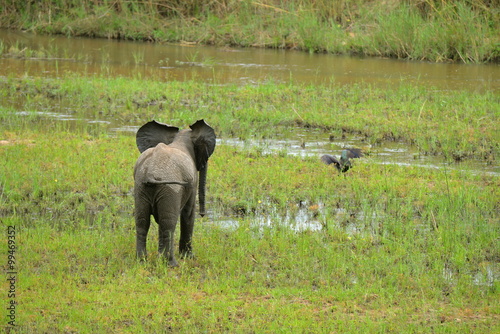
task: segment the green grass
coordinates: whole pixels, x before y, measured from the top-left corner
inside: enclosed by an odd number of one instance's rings
[[[341,85],[319,86],[288,85],[265,82],[258,85],[230,86],[213,85],[191,81],[183,83],[123,78],[83,77],[68,75],[60,79],[27,78],[23,79],[3,79],[0,83],[0,96],[5,100],[4,105],[27,111],[31,110],[64,113],[82,119],[118,120],[121,125],[137,125],[146,120],[154,118],[176,124],[191,124],[193,117],[209,119],[221,138],[238,137],[244,139],[276,138],[275,128],[281,126],[295,126],[321,129],[337,138],[345,134],[355,134],[365,138],[368,144],[376,145],[386,140],[397,140],[416,146],[421,154],[443,155],[450,160],[464,160],[477,157],[493,164],[500,153],[500,133],[497,120],[500,116],[500,99],[492,92],[441,92],[433,89],[403,84],[393,89],[382,89],[367,85]],[[2,121],[9,125],[10,117],[5,116]]]
[[[498,98],[489,93],[448,93],[406,86],[384,91],[367,86],[331,87],[302,87],[267,83],[257,86],[214,86],[192,82],[163,83],[141,80],[65,76],[59,79],[4,79],[0,85],[0,218],[3,230],[15,224],[18,247],[17,320],[19,333],[43,333],[282,332],[423,332],[434,333],[498,331],[500,314],[499,294],[500,226],[499,211],[500,177],[463,170],[372,164],[370,156],[356,161],[353,169],[341,176],[318,161],[317,157],[303,158],[280,152],[267,154],[260,150],[218,145],[209,162],[208,183],[209,216],[197,219],[193,244],[196,258],[180,261],[180,268],[169,268],[156,258],[157,228],[154,223],[148,241],[149,259],[144,265],[135,260],[132,186],[132,170],[138,154],[133,133],[112,133],[104,123],[62,121],[35,112],[61,112],[82,119],[118,120],[123,125],[140,125],[153,117],[182,127],[203,116],[215,129],[220,137],[269,138],[277,128],[304,126],[322,129],[327,133],[358,132],[374,143],[395,138],[406,140],[423,150],[451,157],[457,144],[467,157],[486,157],[477,153],[487,146],[492,164],[498,154]],[[319,231],[295,231],[283,223],[304,214],[323,226]],[[219,217],[232,220],[231,227],[220,226]]]
[[[485,332],[498,330],[498,287],[473,286],[470,273],[455,274],[449,282],[442,277],[448,255],[441,253],[442,244],[437,237],[426,245],[415,246],[409,238],[378,243],[360,238],[350,240],[330,238],[323,234],[297,234],[285,229],[267,229],[260,232],[246,225],[230,232],[199,221],[196,235],[197,259],[184,261],[179,269],[170,269],[152,259],[145,265],[138,264],[133,257],[133,230],[127,229],[92,231],[84,230],[56,232],[44,225],[22,232],[23,268],[19,274],[22,283],[19,298],[19,323],[26,332],[153,332],[261,332],[304,331],[321,333],[325,331],[398,332]]]
[[[417,0],[377,2],[364,0],[346,1],[317,1],[303,0],[281,1],[270,0],[260,1],[182,1],[162,0],[155,2],[133,1],[98,2],[84,3],[72,0],[40,1],[28,5],[16,2],[6,4],[0,18],[0,26],[53,34],[167,42],[190,42],[206,44],[294,49],[305,51],[392,57],[416,60],[451,61],[470,63],[496,62],[500,59],[498,7],[493,2],[484,0],[466,1]]]

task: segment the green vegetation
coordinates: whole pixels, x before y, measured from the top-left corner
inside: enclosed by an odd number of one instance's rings
[[[64,58],[60,58],[59,51],[56,47],[52,47],[48,49],[42,48],[35,50],[25,46],[18,42],[11,44],[0,41],[0,56],[3,58],[35,59],[49,59],[84,60],[81,56],[73,55],[70,56],[65,53]]]
[[[0,83],[2,89],[0,93],[5,105],[11,105],[20,110],[30,110],[67,113],[76,118],[87,119],[119,120],[120,124],[136,125],[145,120],[156,118],[172,124],[191,124],[193,116],[208,119],[221,137],[258,138],[272,138],[279,126],[296,126],[322,129],[337,138],[350,133],[365,137],[367,142],[375,145],[386,140],[400,140],[416,146],[422,154],[440,154],[450,159],[461,160],[469,158],[478,158],[493,162],[500,154],[500,132],[497,120],[500,116],[500,98],[493,92],[437,92],[431,89],[402,84],[399,88],[390,90],[373,87],[369,85],[331,86],[307,86],[276,84],[272,82],[263,83],[256,86],[224,86],[195,82],[163,82],[125,78],[110,79],[82,77],[70,74],[60,79],[6,79]]]
[[[138,154],[133,133],[108,131],[117,124],[137,126],[153,118],[183,127],[195,119],[204,118],[216,129],[219,137],[264,138],[274,137],[277,128],[299,126],[321,129],[336,136],[351,132],[364,135],[370,143],[398,139],[418,146],[422,153],[441,154],[452,160],[459,152],[464,159],[474,157],[494,161],[499,152],[499,98],[490,93],[442,92],[403,85],[392,91],[365,86],[304,87],[266,83],[256,86],[221,86],[192,82],[159,82],[118,78],[110,79],[67,75],[57,79],[3,79],[0,83],[0,219],[4,232],[10,224],[17,227],[18,256],[17,321],[19,333],[81,333],[312,332],[423,332],[434,333],[499,331],[500,211],[500,180],[499,176],[451,169],[435,169],[370,163],[370,156],[356,161],[355,167],[342,177],[316,158],[302,158],[281,153],[264,154],[261,150],[219,145],[210,161],[207,190],[210,214],[197,220],[194,238],[195,259],[181,260],[179,268],[168,268],[155,257],[157,228],[154,223],[148,246],[150,257],[144,265],[135,260],[132,186],[132,169]],[[296,231],[283,223],[286,219],[293,222],[303,213],[323,226],[319,231]],[[223,227],[218,217],[229,217],[232,226]],[[79,121],[61,121],[61,113]]]
[[[210,0],[194,1],[160,0],[154,1],[110,1],[104,0],[88,1],[62,0],[54,1],[44,0],[33,2],[7,1],[0,15],[0,26],[35,31],[43,33],[167,42],[182,42],[223,45],[297,49],[306,51],[391,57],[420,60],[469,62],[480,63],[500,60],[499,18],[500,14],[497,2],[485,0],[401,0],[379,1],[359,0],[349,1],[275,0],[253,1]]]

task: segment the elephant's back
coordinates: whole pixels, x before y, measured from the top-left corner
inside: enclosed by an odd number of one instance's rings
[[[193,159],[186,153],[179,149],[160,143],[155,147],[144,151],[138,159],[136,165],[134,175],[137,183],[168,183],[172,182],[185,183],[193,185],[196,180],[196,168]]]

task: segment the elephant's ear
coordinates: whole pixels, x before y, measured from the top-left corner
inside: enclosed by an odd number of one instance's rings
[[[201,170],[205,167],[209,157],[211,156],[214,151],[216,143],[216,138],[215,131],[203,120],[197,120],[194,124],[190,125],[191,131],[192,129],[191,137],[193,144],[195,153],[195,157],[197,170]]]
[[[138,148],[141,153],[150,148],[155,146],[160,143],[171,144],[179,130],[179,128],[162,123],[154,121],[150,121],[142,126],[137,132],[136,137],[136,143]]]

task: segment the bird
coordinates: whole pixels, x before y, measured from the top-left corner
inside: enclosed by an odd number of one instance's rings
[[[333,164],[338,171],[344,173],[348,171],[352,167],[351,163],[349,159],[352,158],[358,158],[363,156],[361,149],[351,148],[347,148],[349,149],[344,149],[341,153],[340,159],[338,159],[332,155],[326,154],[321,157],[322,162],[328,165]]]

